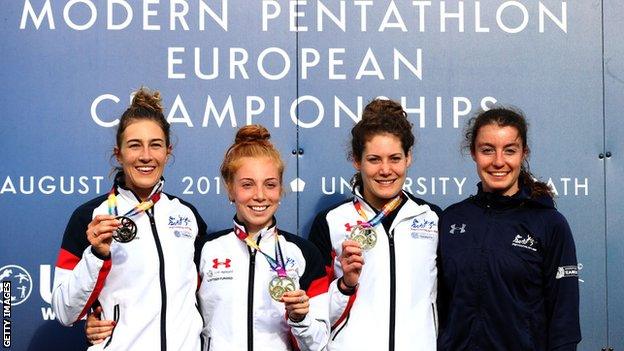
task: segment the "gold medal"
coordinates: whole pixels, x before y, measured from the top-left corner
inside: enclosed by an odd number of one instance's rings
[[[366,227],[359,225],[354,227],[350,233],[349,238],[359,243],[362,249],[366,251],[372,249],[376,245],[377,239],[377,233],[373,227]]]
[[[374,227],[380,223],[386,216],[397,208],[402,201],[402,195],[398,194],[397,196],[385,204],[380,212],[376,214],[374,218],[369,221],[366,213],[362,208],[360,201],[356,198],[353,199],[355,209],[362,218],[368,222],[362,223],[358,220],[358,225],[353,226],[347,225],[347,228],[351,227],[352,228],[349,234],[349,238],[359,243],[362,250],[366,251],[371,249],[376,245],[378,237]]]
[[[290,291],[295,291],[296,289],[295,282],[290,277],[286,276],[282,277],[276,276],[269,282],[269,292],[271,297],[276,301],[280,301],[285,292]]]

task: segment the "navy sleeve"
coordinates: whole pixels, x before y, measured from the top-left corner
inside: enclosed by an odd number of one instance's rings
[[[204,244],[207,240],[207,225],[195,207],[190,203],[178,197],[167,195],[171,197],[178,199],[182,204],[186,206],[191,210],[195,217],[197,224],[198,230],[194,245],[194,261],[196,265],[198,272],[199,270],[199,260],[202,248]]]
[[[446,326],[448,312],[448,308],[450,297],[450,293],[444,281],[444,266],[441,257],[441,243],[445,226],[444,221],[444,213],[437,212],[439,217],[438,224],[438,234],[439,238],[438,242],[436,259],[438,287],[437,294],[437,307],[438,315],[439,331],[443,330]]]
[[[546,245],[544,265],[544,277],[545,281],[544,290],[546,314],[548,319],[548,350],[575,350],[577,344],[581,339],[579,316],[579,301],[578,266],[574,241],[568,223],[560,213],[556,212],[550,224],[550,236]]]
[[[199,261],[201,253],[201,250],[208,238],[207,229],[207,225],[203,219],[199,214],[196,209],[192,206],[190,206],[197,220],[198,230],[194,245],[194,260],[199,273]]]
[[[206,223],[194,207],[191,207],[197,219],[198,227],[198,232],[197,236],[200,237],[205,237],[207,234],[207,225]]]
[[[84,250],[90,245],[87,238],[86,232],[88,225],[92,220],[93,212],[105,199],[103,195],[78,207],[73,213],[66,227],[63,237],[61,248],[79,259],[82,255]]]
[[[200,235],[198,234],[195,240],[194,247],[194,260],[198,273],[199,271],[199,267],[201,256],[201,251],[204,245],[208,240],[208,235]]]
[[[308,291],[311,286],[320,279],[325,279],[326,277],[325,270],[322,261],[321,256],[316,247],[312,243],[307,243],[306,247],[302,248],[306,261],[306,268],[304,273],[300,280],[302,289]],[[327,286],[325,286],[325,291],[327,291]]]
[[[292,234],[281,232],[289,241],[294,242],[300,249],[304,257],[306,265],[305,271],[300,278],[300,288],[305,291],[309,297],[312,297],[318,295],[327,291],[331,277],[328,277],[318,248],[312,243],[305,239]]]
[[[312,224],[308,238],[319,250],[322,263],[326,266],[332,268],[335,254],[330,238],[329,227],[326,219],[327,211],[323,211],[316,216]]]

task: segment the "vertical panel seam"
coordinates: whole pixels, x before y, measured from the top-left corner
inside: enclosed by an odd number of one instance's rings
[[[299,46],[299,34],[298,30],[295,30],[295,50],[296,66],[295,70],[296,78],[296,86],[295,88],[296,98],[296,102],[300,96],[299,93]],[[300,128],[299,123],[295,123],[296,131],[296,151],[295,155],[296,159],[296,180],[301,179],[300,174],[300,163],[301,159],[299,151],[300,149]],[[296,191],[296,221],[297,235],[303,236],[303,233],[300,233],[300,223],[301,191]],[[298,15],[295,19],[296,28],[299,28],[299,18]],[[297,121],[299,114],[299,104],[297,104],[296,109]],[[296,11],[299,12],[299,3],[296,3]],[[297,184],[298,187],[298,181]]]
[[[604,264],[605,280],[605,307],[606,329],[606,338],[607,346],[610,345],[609,305],[609,299],[608,250],[608,235],[607,198],[608,194],[607,189],[607,165],[606,167],[607,159],[602,157],[603,167],[603,191],[604,225],[604,232],[605,244],[604,248],[605,256]],[[606,88],[605,81],[605,27],[604,4],[605,0],[601,0],[601,28],[602,82],[602,124],[603,139],[602,152],[606,153],[606,96],[605,92]]]

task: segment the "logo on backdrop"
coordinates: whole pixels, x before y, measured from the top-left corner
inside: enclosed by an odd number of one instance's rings
[[[18,305],[26,301],[29,297],[32,291],[33,282],[30,273],[20,266],[14,265],[7,265],[0,268],[0,281],[11,281],[11,293],[10,300],[12,306]]]
[[[305,188],[305,181],[304,181],[300,178],[296,178],[290,182],[291,191],[294,192],[303,192]]]

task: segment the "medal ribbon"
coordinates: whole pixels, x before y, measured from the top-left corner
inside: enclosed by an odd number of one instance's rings
[[[384,205],[382,209],[374,218],[369,221],[366,214],[363,210],[361,204],[357,198],[354,199],[354,206],[361,217],[368,221],[359,225],[365,228],[373,227],[380,223],[383,219],[385,217],[395,209],[396,209],[402,200],[401,193],[394,198]]]
[[[287,277],[284,260],[280,244],[278,239],[277,228],[275,231],[275,259],[270,256],[261,250],[258,244],[253,240],[252,235],[247,234],[243,229],[236,225],[234,227],[234,231],[237,237],[242,241],[252,248],[259,252],[265,257],[271,268],[273,270],[277,273],[279,277]]]
[[[138,204],[133,208],[124,214],[122,217],[127,217],[129,218],[136,215],[148,210],[150,208],[159,200],[162,192],[162,183],[160,183],[155,193],[150,196],[147,200],[142,202]],[[108,205],[108,211],[110,215],[118,216],[117,204],[115,191],[115,187],[114,185],[109,193],[107,201]]]

